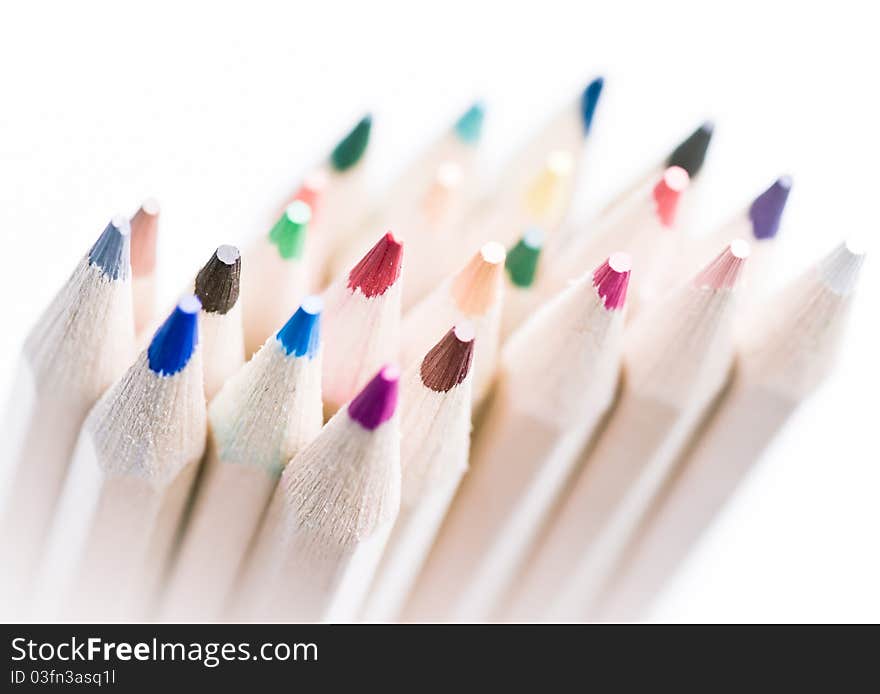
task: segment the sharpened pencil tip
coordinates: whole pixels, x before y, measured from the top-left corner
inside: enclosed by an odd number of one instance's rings
[[[678,166],[684,169],[691,178],[695,178],[703,167],[707,153],[714,131],[714,125],[711,121],[707,121],[702,124],[675,148],[668,158],[666,164],[668,166]]]
[[[581,114],[584,131],[585,136],[589,134],[602,90],[604,86],[604,77],[597,77],[586,86],[582,94],[581,101]]]
[[[822,279],[826,286],[838,295],[847,296],[852,293],[857,283],[862,265],[865,257],[865,250],[856,239],[850,239],[840,245],[819,262],[819,269]]]
[[[152,273],[156,263],[156,247],[158,227],[159,204],[155,198],[148,198],[130,220],[131,238],[131,265],[133,277],[138,277]]]
[[[337,171],[342,172],[348,170],[360,161],[368,145],[373,117],[368,113],[358,123],[336,146],[331,153],[330,161],[333,168]]]
[[[700,272],[693,281],[696,287],[715,289],[733,289],[741,276],[745,261],[750,254],[751,249],[749,243],[742,239],[736,239]]]
[[[288,356],[313,358],[318,352],[320,341],[320,317],[324,306],[321,297],[312,295],[305,298],[300,306],[277,334],[277,338]]]
[[[234,307],[239,297],[241,260],[239,248],[229,245],[221,245],[198,273],[195,280],[195,294],[201,302],[203,311],[224,315]]]
[[[536,275],[537,267],[544,240],[544,232],[538,228],[530,228],[506,255],[505,266],[510,282],[516,286],[524,288],[530,287],[533,283]]]
[[[400,275],[403,255],[403,245],[389,230],[355,266],[349,274],[348,287],[353,291],[359,290],[366,296],[370,298],[384,294],[386,290],[396,282]]]
[[[607,310],[617,310],[624,307],[632,263],[631,257],[627,253],[617,252],[610,255],[608,259],[593,272],[593,285]]]
[[[312,222],[317,215],[317,210],[328,180],[326,173],[323,169],[319,169],[306,176],[294,196],[293,200],[303,202],[310,208]]]
[[[682,192],[686,190],[689,184],[689,177],[687,171],[677,166],[673,166],[666,169],[661,179],[653,189],[653,195],[656,205],[656,211],[661,223],[668,228],[674,224]]]
[[[485,112],[485,108],[482,102],[478,101],[473,104],[467,111],[459,117],[454,126],[454,130],[460,140],[465,143],[471,145],[477,144],[481,138]]]
[[[131,231],[129,221],[125,216],[116,215],[111,220],[89,252],[89,264],[99,268],[103,274],[114,280],[128,278],[130,263],[130,235]]]
[[[470,371],[473,357],[475,330],[473,326],[468,320],[459,324],[447,332],[444,336],[426,355],[422,361],[420,368],[420,376],[423,383],[426,387],[436,392],[447,392],[464,381]]]
[[[148,361],[150,369],[161,376],[171,376],[181,371],[188,363],[198,343],[198,315],[201,309],[201,303],[195,295],[189,295],[183,298],[155,334],[148,348]]]
[[[467,316],[480,316],[488,312],[498,299],[502,289],[504,260],[506,256],[505,248],[498,242],[488,242],[472,257],[468,263],[453,279],[451,290],[455,303],[459,310]]]
[[[400,371],[396,365],[385,365],[377,374],[350,403],[348,407],[348,415],[368,430],[374,430],[393,416],[397,406]]]
[[[286,209],[280,218],[269,232],[269,240],[277,247],[280,257],[286,260],[299,258],[302,254],[308,225],[311,220],[311,209],[308,204],[300,200],[294,200]]]
[[[766,190],[755,199],[750,207],[748,215],[752,223],[753,235],[755,239],[761,240],[774,238],[778,232],[782,216],[792,185],[792,179],[788,176],[781,176]]]

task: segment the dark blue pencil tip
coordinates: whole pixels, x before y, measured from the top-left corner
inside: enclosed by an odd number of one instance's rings
[[[320,316],[323,309],[323,300],[318,296],[309,296],[304,299],[301,305],[277,334],[277,338],[288,356],[292,354],[297,357],[306,356],[311,359],[317,354],[320,340]]]
[[[584,90],[581,99],[581,112],[585,136],[589,134],[596,109],[604,84],[604,78],[598,77],[588,84]]]
[[[478,143],[481,137],[485,112],[485,108],[482,102],[477,101],[455,122],[454,129],[459,139],[468,144],[473,145]]]
[[[773,238],[778,232],[782,216],[792,185],[792,179],[788,176],[781,176],[765,191],[754,200],[749,210],[749,217],[752,223],[754,238],[760,240]]]
[[[90,250],[89,255],[89,264],[101,269],[102,273],[114,280],[128,278],[130,267],[130,224],[128,218],[117,214],[110,222]]]
[[[186,366],[198,343],[198,316],[201,309],[201,303],[195,295],[189,295],[183,298],[155,334],[148,349],[149,367],[153,372],[163,376],[170,376],[176,374]]]

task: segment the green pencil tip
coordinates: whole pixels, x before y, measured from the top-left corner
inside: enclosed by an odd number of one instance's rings
[[[304,201],[296,200],[288,206],[284,213],[269,232],[269,240],[277,247],[280,257],[286,260],[300,257],[303,250],[307,226],[311,218],[311,208]]]
[[[512,249],[508,252],[505,263],[505,267],[512,284],[522,288],[528,288],[533,284],[535,277],[539,258],[543,244],[544,234],[539,228],[533,228],[528,230]]]
[[[460,139],[467,144],[477,144],[481,137],[482,130],[485,112],[485,108],[481,102],[476,102],[457,120],[454,126],[454,130]]]
[[[332,151],[330,159],[334,169],[341,172],[350,168],[360,161],[368,145],[372,121],[371,115],[367,114],[359,122],[336,146]]]

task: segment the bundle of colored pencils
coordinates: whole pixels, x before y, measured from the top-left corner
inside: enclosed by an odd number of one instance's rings
[[[529,137],[490,190],[475,190],[484,108],[475,103],[412,162],[375,205],[365,188],[372,118],[365,116],[281,204],[275,225],[243,248],[220,244],[188,282],[176,306],[157,317],[155,275],[160,206],[150,199],[131,217],[114,216],[26,338],[10,404],[0,480],[0,598],[3,618],[303,621],[562,621],[639,619],[796,407],[819,386],[833,364],[864,255],[852,242],[842,242],[775,296],[763,288],[776,271],[773,252],[792,180],[782,175],[711,234],[693,235],[684,223],[711,140],[713,125],[703,124],[606,204],[588,224],[575,224],[569,214],[603,87],[600,77]]]

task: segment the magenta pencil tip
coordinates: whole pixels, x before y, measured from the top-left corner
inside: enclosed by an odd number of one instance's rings
[[[393,416],[397,406],[400,371],[396,365],[385,365],[377,374],[349,404],[348,409],[349,416],[368,430],[374,430]]]
[[[593,285],[596,289],[598,295],[602,298],[605,308],[609,310],[617,310],[623,307],[626,297],[632,261],[629,254],[621,252],[614,253],[601,265],[593,272]]]

